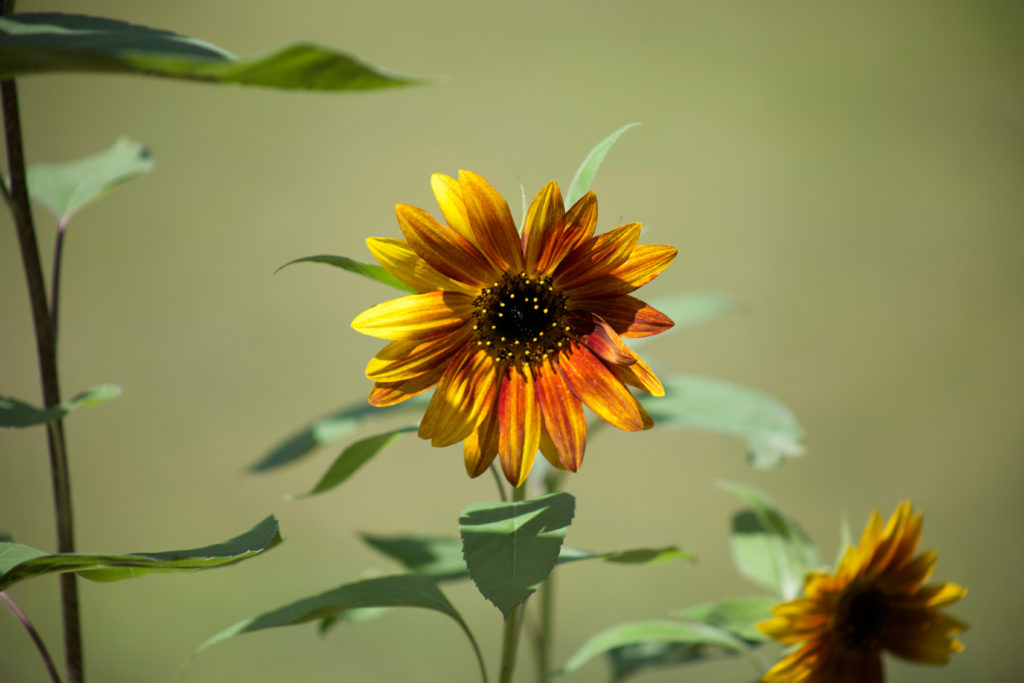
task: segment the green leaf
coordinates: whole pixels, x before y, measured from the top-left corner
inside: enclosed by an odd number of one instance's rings
[[[521,603],[546,579],[555,564],[568,527],[573,517],[575,500],[570,494],[559,492],[524,501],[475,504],[465,509],[460,517],[460,531],[463,547],[463,556],[472,579],[482,594],[499,609],[506,618]]]
[[[150,573],[190,571],[212,568],[234,563],[264,552],[281,542],[277,521],[272,515],[241,535],[222,543],[193,549],[167,552],[108,555],[76,553],[52,554],[16,543],[0,543],[0,590],[4,590],[20,581],[49,574],[74,572],[91,581],[106,582],[139,577]]]
[[[697,561],[695,556],[674,546],[669,546],[661,548],[644,548],[602,553],[596,553],[568,548],[562,548],[557,562],[559,565],[577,561],[594,559],[616,564],[651,564],[682,559]]]
[[[645,397],[640,400],[655,420],[663,425],[686,429],[695,428],[746,439],[749,461],[755,468],[764,469],[774,467],[785,457],[796,457],[804,452],[799,442],[803,435],[803,430],[789,409],[772,396],[759,391],[721,380],[693,375],[676,374],[665,378],[666,396],[658,398]]]
[[[598,170],[612,146],[625,131],[640,124],[634,122],[621,127],[596,145],[588,154],[576,172],[570,184],[566,198],[566,205],[570,206],[589,191]]]
[[[230,83],[288,89],[335,91],[372,89],[414,84],[423,81],[372,66],[344,53],[309,44],[292,44],[260,57],[240,59],[223,49],[205,42],[165,31],[105,18],[59,13],[23,13],[0,18],[0,78],[55,72],[127,73],[217,83]]]
[[[379,453],[403,434],[417,430],[417,426],[407,426],[357,441],[345,448],[316,485],[307,493],[294,496],[296,498],[304,498],[325,492],[341,484]]]
[[[274,272],[278,272],[289,265],[306,262],[325,263],[362,276],[397,289],[411,293],[416,293],[416,291],[399,280],[380,265],[366,263],[342,256],[326,255],[315,255],[296,259],[281,266]]]
[[[757,584],[775,591],[785,600],[794,599],[803,591],[805,573],[818,568],[821,564],[817,549],[797,523],[782,514],[774,503],[762,493],[750,487],[730,482],[719,482],[718,486],[749,504],[751,508],[737,513],[732,520],[732,555],[738,570],[747,578]]]
[[[706,624],[665,621],[640,621],[620,624],[600,632],[589,639],[576,651],[555,674],[562,675],[576,671],[597,656],[626,648],[647,648],[649,656],[656,660],[664,657],[667,661],[647,664],[638,668],[673,665],[727,653],[749,656],[749,649],[743,641],[722,630]],[[677,646],[673,648],[657,647],[651,648],[650,644]],[[625,677],[617,672],[614,680],[618,681]]]
[[[722,600],[705,603],[673,612],[673,615],[682,619],[709,624],[726,631],[750,643],[764,642],[768,638],[756,628],[756,624],[772,617],[771,608],[780,602],[777,596],[751,596],[749,597]]]
[[[411,574],[381,577],[345,584],[333,590],[294,602],[277,609],[239,622],[208,639],[197,648],[196,654],[213,645],[238,635],[264,629],[296,625],[307,622],[325,620],[354,609],[393,607],[413,607],[429,609],[446,615],[455,620],[469,639],[476,655],[483,677],[486,682],[486,672],[476,640],[461,616],[433,581],[428,578]]]
[[[152,170],[153,161],[148,150],[140,144],[122,137],[107,150],[85,158],[65,163],[35,164],[27,170],[27,179],[30,195],[45,205],[53,212],[61,224],[66,224],[79,209],[102,196],[120,184]]]
[[[103,384],[89,389],[62,403],[58,407],[47,409],[39,408],[18,399],[0,396],[0,427],[22,428],[46,423],[66,415],[77,408],[83,406],[94,406],[121,395],[122,391],[120,387],[112,384]]]

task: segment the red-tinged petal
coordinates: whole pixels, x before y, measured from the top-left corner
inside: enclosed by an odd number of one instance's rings
[[[640,223],[630,223],[589,239],[568,254],[554,273],[555,285],[572,296],[572,290],[607,275],[626,261],[636,246],[641,228]]]
[[[535,276],[545,271],[555,255],[555,251],[563,244],[562,235],[564,228],[564,204],[557,183],[551,181],[537,194],[528,210],[524,223],[522,240],[527,275]]]
[[[607,322],[616,333],[623,337],[634,338],[656,335],[672,327],[674,323],[667,315],[633,296],[625,295],[604,299],[571,299],[569,305],[574,308],[595,313]]]
[[[446,368],[446,365],[440,365],[420,375],[408,379],[395,382],[376,382],[371,391],[368,402],[372,405],[378,407],[386,407],[400,403],[422,393],[437,384],[443,375]]]
[[[475,478],[484,473],[490,466],[498,452],[498,440],[499,434],[497,417],[489,415],[485,417],[473,432],[464,440],[464,459],[466,470],[470,477]]]
[[[572,326],[580,337],[580,341],[609,365],[629,365],[635,362],[635,356],[622,340],[620,336],[602,319],[592,312],[576,311],[570,318]]]
[[[428,263],[439,272],[453,279],[475,286],[482,286],[493,281],[497,273],[474,245],[453,229],[438,222],[424,210],[408,205],[396,205],[396,214],[401,230],[412,248]]]
[[[440,273],[415,252],[405,240],[381,238],[370,238],[365,242],[372,254],[385,269],[401,281],[419,292],[438,290],[455,291],[475,295],[477,288],[452,279]]]
[[[568,385],[577,396],[600,417],[615,426],[628,431],[638,431],[648,428],[654,423],[629,391],[605,366],[599,359],[584,346],[573,342],[569,355],[558,360],[558,369]]]
[[[460,188],[472,231],[481,250],[495,267],[503,272],[516,273],[523,271],[522,245],[507,203],[495,189],[480,176],[468,171],[460,170],[459,175]]]
[[[542,454],[551,465],[557,469],[562,470],[567,469],[560,459],[560,454],[551,437],[545,425],[542,424],[540,443],[539,447]]]
[[[419,428],[419,437],[431,440],[432,446],[441,447],[453,444],[466,438],[477,426],[484,416],[492,410],[497,394],[497,370],[493,359],[488,353],[468,345],[452,359],[427,407]]]
[[[366,377],[377,382],[397,382],[420,375],[438,365],[447,365],[448,360],[469,341],[472,334],[471,327],[467,324],[450,335],[428,341],[410,340],[394,341],[387,345],[371,359],[366,368]]]
[[[500,435],[498,449],[503,470],[507,479],[513,486],[518,487],[526,480],[539,447],[541,426],[541,416],[538,406],[533,375],[529,365],[510,368],[502,380],[498,404],[498,411]]]
[[[581,402],[567,385],[561,375],[549,359],[545,359],[539,367],[536,382],[536,392],[544,423],[544,432],[552,442],[562,468],[576,472],[581,465],[584,454],[586,441],[586,421]]]
[[[472,317],[473,299],[467,295],[453,292],[433,291],[425,293],[406,296],[379,304],[358,315],[350,324],[356,331],[369,336],[395,340],[427,340],[446,336],[456,330]]]
[[[599,298],[627,294],[650,282],[666,268],[676,256],[677,250],[673,247],[661,245],[637,245],[627,260],[605,276],[576,288],[573,292],[574,296],[582,298]]]
[[[550,256],[537,266],[537,274],[546,277],[556,270],[568,254],[585,241],[593,236],[596,226],[598,213],[596,195],[591,191],[578,200],[565,214],[563,221],[564,226],[560,235],[552,235],[550,247]]]
[[[475,243],[475,238],[471,229],[465,204],[462,198],[461,191],[458,181],[446,175],[440,173],[431,175],[431,186],[440,208],[448,225],[468,240]]]
[[[640,357],[630,350],[634,361],[631,365],[613,365],[608,367],[615,377],[625,384],[639,388],[656,397],[665,396],[665,391],[663,385],[650,368]]]

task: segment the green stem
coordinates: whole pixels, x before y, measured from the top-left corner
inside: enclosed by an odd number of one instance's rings
[[[53,683],[61,683],[60,678],[53,661],[44,643],[31,622],[13,599],[6,592],[0,591],[0,601],[4,602],[26,630],[29,636],[43,660],[44,664]]]
[[[523,611],[525,606],[525,602],[515,607],[505,619],[503,631],[502,648],[499,683],[511,683],[515,665],[515,661],[522,622]],[[526,483],[520,486],[512,489],[512,501],[521,501],[526,499]]]
[[[36,338],[37,353],[45,407],[57,406],[61,402],[57,366],[55,342],[47,301],[46,290],[28,195],[17,91],[14,79],[6,79],[0,85],[10,181],[9,205],[13,216],[27,282]],[[47,424],[47,431],[56,517],[58,553],[74,552],[73,521],[65,436],[62,419],[57,419]],[[83,663],[77,586],[74,573],[63,573],[60,578],[63,613],[64,639],[68,683],[80,683],[83,679]],[[10,13],[11,2],[0,2],[0,14]]]
[[[550,656],[553,641],[552,634],[554,591],[554,571],[541,584],[539,591],[540,609],[540,624],[535,633],[535,641],[536,679],[537,683],[547,683],[550,679],[549,672],[551,671]]]

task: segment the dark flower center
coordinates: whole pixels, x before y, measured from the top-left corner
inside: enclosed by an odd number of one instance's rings
[[[842,645],[853,652],[866,653],[880,649],[882,644],[881,639],[883,628],[890,615],[890,609],[886,594],[877,589],[857,590],[848,588],[840,598],[835,619],[835,629]]]
[[[549,278],[529,278],[524,272],[516,275],[505,274],[500,281],[483,290],[474,301],[475,332],[478,346],[485,347],[498,361],[540,362],[546,355],[560,352],[575,336],[567,321],[566,296],[554,288]]]

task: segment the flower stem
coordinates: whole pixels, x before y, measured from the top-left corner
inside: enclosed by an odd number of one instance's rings
[[[525,601],[513,609],[505,619],[503,633],[501,662],[499,679],[500,683],[511,683],[515,665],[515,661],[522,621],[523,612],[525,605]],[[521,501],[526,499],[526,483],[512,489],[512,501]]]
[[[4,602],[26,630],[43,660],[49,674],[50,678],[53,683],[61,683],[60,678],[53,661],[46,647],[38,633],[29,619],[13,599],[5,591],[0,591],[0,601]]]
[[[552,634],[554,591],[554,571],[541,584],[539,591],[540,607],[540,626],[535,632],[534,646],[536,667],[536,683],[546,683],[550,680],[549,673],[551,669],[550,662],[550,655],[552,647]]]
[[[17,89],[13,78],[0,82],[0,99],[2,105],[10,181],[9,205],[13,216],[27,282],[35,332],[38,360],[45,407],[53,407],[61,403],[54,336],[47,303],[46,290],[28,196]],[[63,421],[58,418],[47,424],[47,431],[56,516],[58,553],[75,552],[69,476]],[[63,612],[65,655],[69,683],[80,683],[83,679],[83,664],[77,586],[74,573],[63,573],[60,578]],[[12,3],[0,0],[0,15],[9,13]]]

